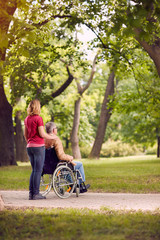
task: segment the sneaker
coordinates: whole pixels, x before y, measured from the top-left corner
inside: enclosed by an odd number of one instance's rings
[[[31,193],[29,193],[29,200],[33,200],[33,194]]]
[[[90,184],[85,185],[83,182],[81,185],[80,183],[80,193],[84,193],[88,191],[87,190],[90,186]]]
[[[33,195],[33,200],[35,200],[46,199],[46,197],[41,195],[40,192],[39,194]]]
[[[88,185],[85,185],[86,189],[90,188],[90,184],[86,184]]]

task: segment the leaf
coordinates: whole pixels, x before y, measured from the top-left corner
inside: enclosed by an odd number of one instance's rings
[[[1,49],[9,47],[8,46],[8,38],[7,34],[4,33],[0,31],[0,47]]]

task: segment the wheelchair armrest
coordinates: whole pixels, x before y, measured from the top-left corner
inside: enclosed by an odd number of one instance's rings
[[[62,165],[66,165],[67,166],[68,165],[66,161],[60,161],[57,165],[57,167]]]

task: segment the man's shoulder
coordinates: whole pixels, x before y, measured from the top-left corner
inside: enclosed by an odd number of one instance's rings
[[[54,145],[62,141],[60,139],[57,135],[55,139],[46,139],[45,141],[46,143]]]
[[[60,143],[61,141],[59,137],[57,135],[56,137],[53,141],[56,143]]]

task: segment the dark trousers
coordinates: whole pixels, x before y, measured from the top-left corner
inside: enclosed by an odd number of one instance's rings
[[[44,163],[45,157],[45,147],[43,146],[41,147],[31,147],[27,148],[27,152],[31,163],[32,168],[32,172],[30,177],[29,190],[30,194],[35,195],[39,193],[39,191],[41,175]]]

